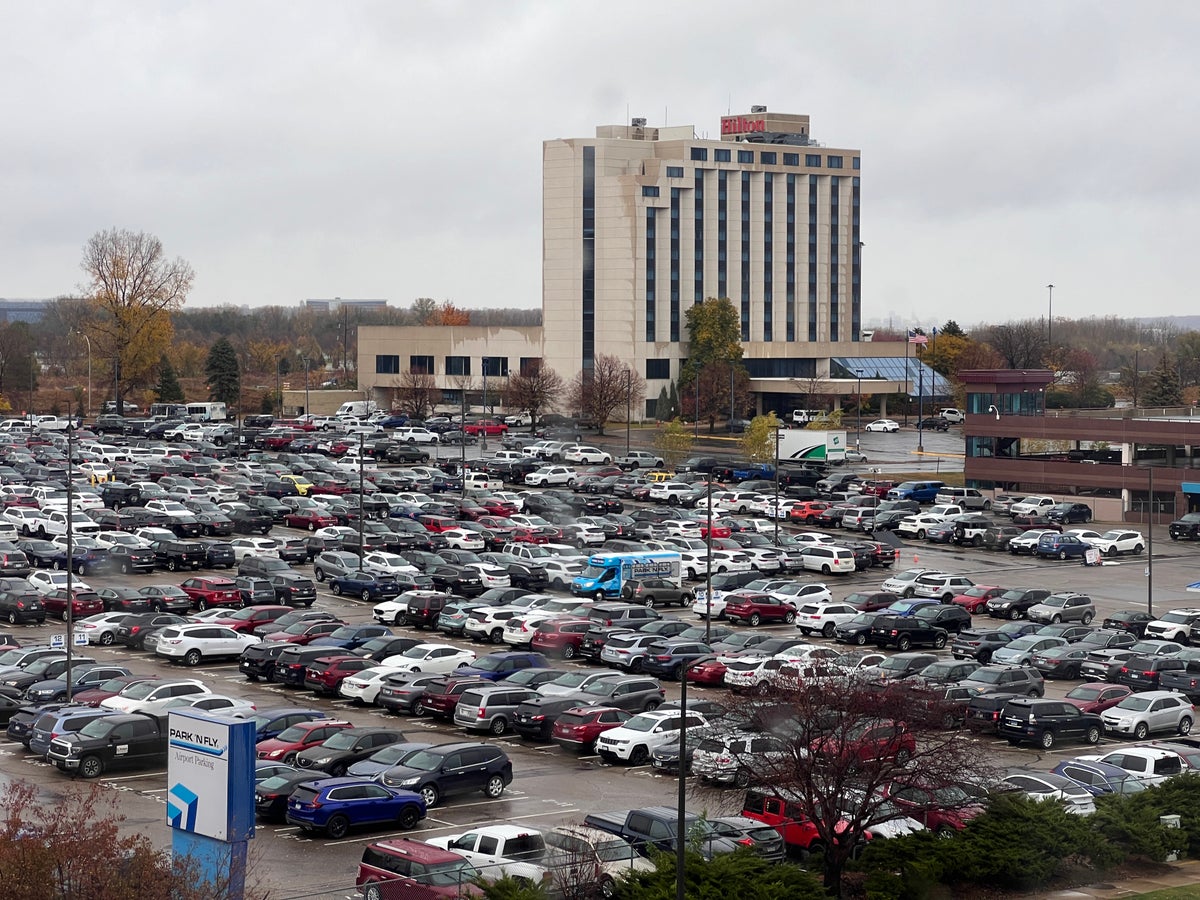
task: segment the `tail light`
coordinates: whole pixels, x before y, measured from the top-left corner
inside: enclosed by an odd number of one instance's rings
[[[737,844],[744,846],[753,846],[755,842],[751,839],[747,838],[742,839],[737,840]]]
[[[478,708],[477,716],[480,720],[486,717],[486,709],[483,707]]]
[[[1152,670],[1144,670],[1141,674],[1147,677],[1153,677],[1156,673]]]

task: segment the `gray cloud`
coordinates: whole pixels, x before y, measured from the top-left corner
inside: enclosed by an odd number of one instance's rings
[[[8,118],[0,158],[0,295],[51,296],[76,286],[81,245],[95,230],[113,225],[151,231],[198,270],[194,303],[295,303],[307,296],[387,297],[399,305],[421,295],[452,298],[464,305],[536,305],[540,298],[541,140],[592,134],[595,126],[638,115],[716,135],[719,115],[758,103],[812,115],[814,136],[828,144],[863,150],[864,304],[868,320],[971,321],[1043,313],[1046,283],[1053,280],[1060,315],[1188,313],[1198,186],[1190,157],[1197,127],[1197,11],[1185,4],[936,2],[819,4],[764,0],[748,10],[706,0],[594,5],[543,2],[158,4],[136,0],[122,4],[8,4],[0,13],[0,92]]]

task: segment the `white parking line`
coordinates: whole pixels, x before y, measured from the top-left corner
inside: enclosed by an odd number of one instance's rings
[[[106,782],[120,782],[160,776],[164,776],[167,774],[166,770],[159,770],[161,771],[146,772],[116,777],[111,777],[103,779]]]

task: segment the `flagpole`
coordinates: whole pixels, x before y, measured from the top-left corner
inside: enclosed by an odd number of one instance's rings
[[[909,363],[909,346],[911,334],[911,330],[906,329],[905,344],[905,378],[904,397],[905,403],[904,410],[904,425],[907,426],[910,401],[910,391],[909,384],[910,380]]]

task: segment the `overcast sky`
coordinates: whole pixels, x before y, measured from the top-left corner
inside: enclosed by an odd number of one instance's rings
[[[307,297],[386,298],[398,306],[425,295],[471,307],[540,305],[541,141],[583,136],[632,116],[718,135],[720,115],[763,103],[775,111],[810,114],[816,140],[862,151],[863,324],[973,322],[1045,315],[1050,282],[1057,316],[1194,314],[1200,86],[1200,7],[1188,3],[1070,2],[663,2],[208,2],[34,3],[0,0],[0,87],[5,119],[0,151],[0,298],[51,297],[77,287],[82,246],[93,232],[111,226],[152,232],[197,270],[191,304],[295,304]]]

